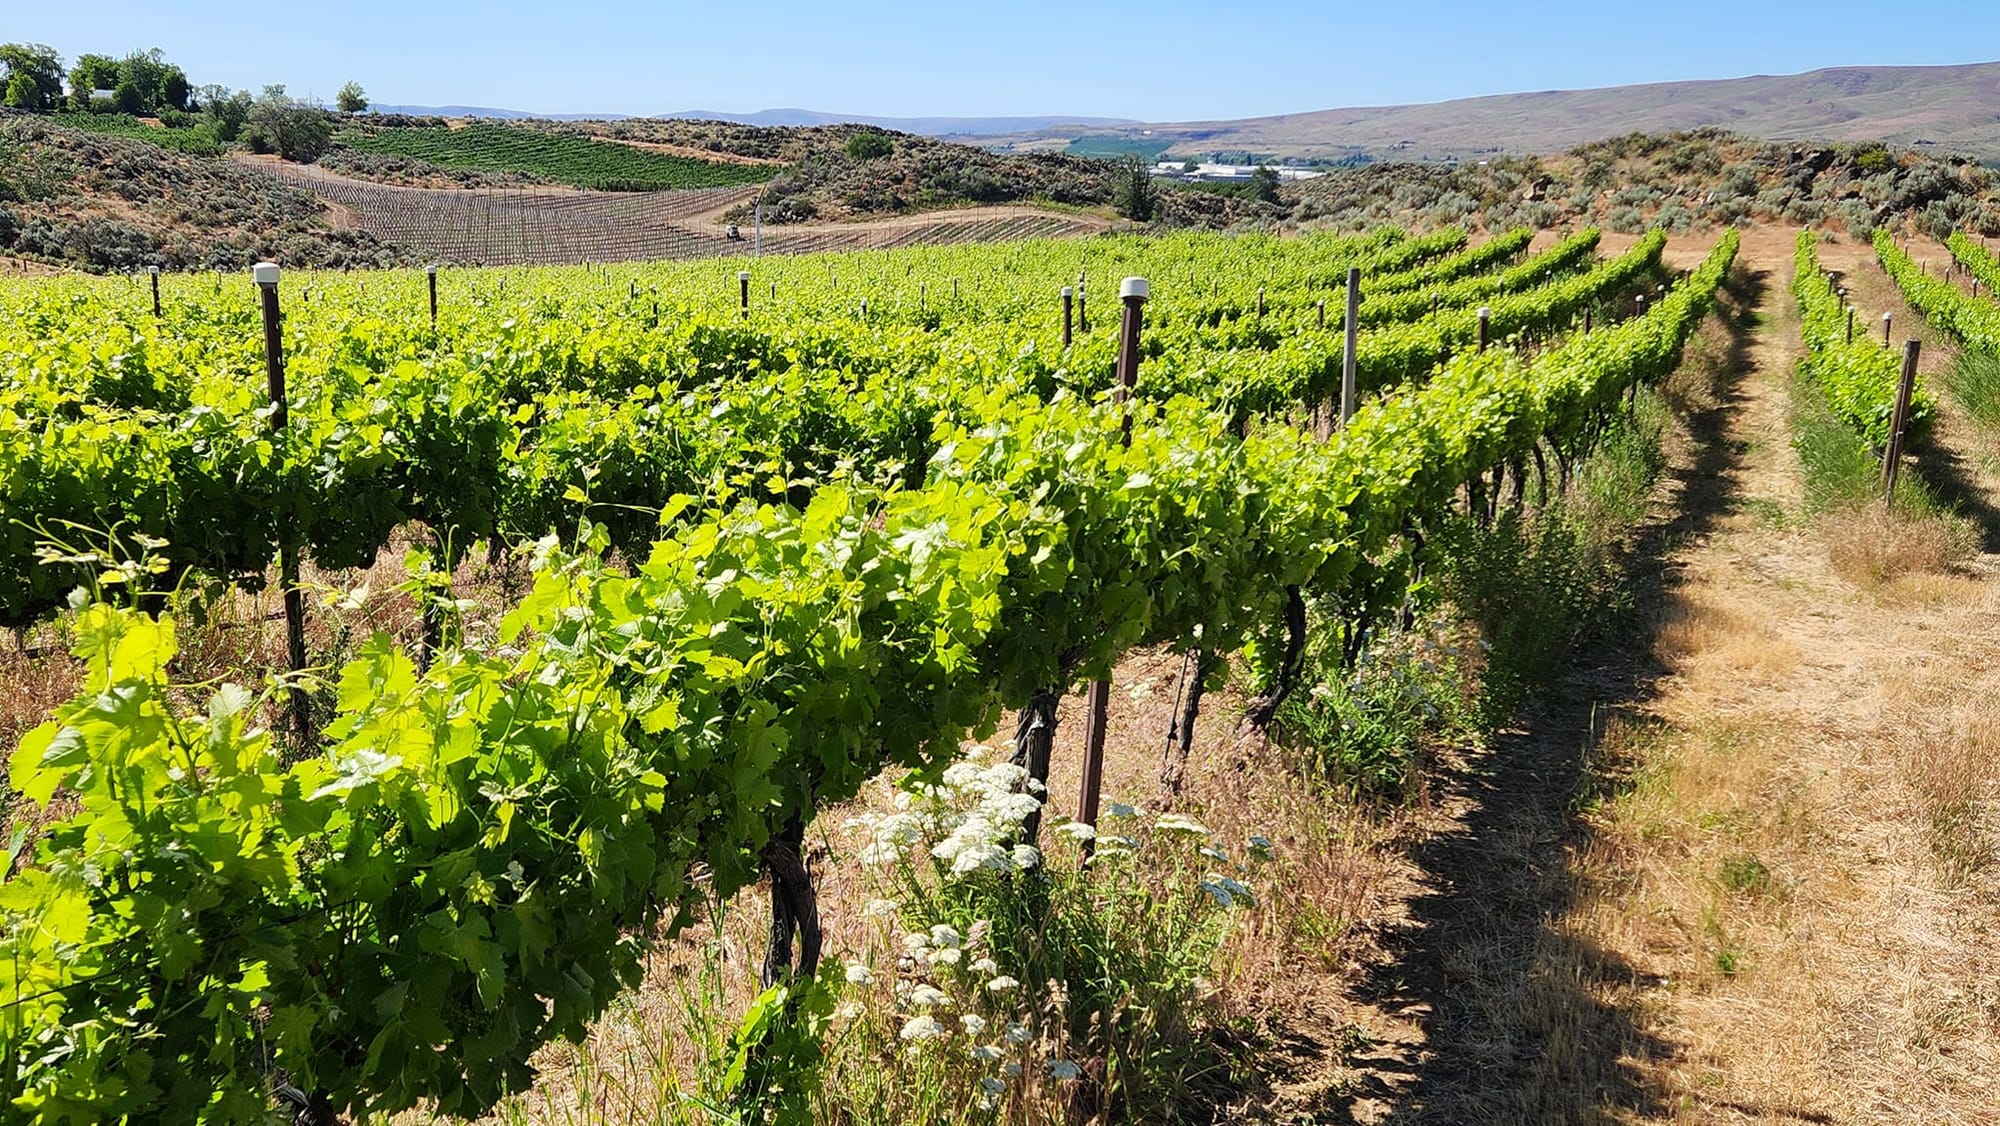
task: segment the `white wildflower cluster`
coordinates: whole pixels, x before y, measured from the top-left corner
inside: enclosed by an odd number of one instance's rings
[[[1192,819],[1180,814],[1164,814],[1155,821],[1154,829],[1159,832],[1185,834],[1191,836],[1204,838],[1212,835],[1207,827]]]
[[[1023,840],[1025,819],[1042,811],[1042,792],[1021,769],[977,747],[930,782],[911,784],[898,793],[892,811],[854,818],[848,825],[862,831],[861,856],[878,888],[899,896],[871,900],[862,913],[879,922],[880,945],[867,960],[847,963],[848,985],[883,1001],[874,1010],[894,1014],[882,1027],[896,1034],[902,1051],[934,1061],[957,1061],[970,1088],[965,1097],[986,1109],[999,1108],[1024,1074],[1034,1074],[1046,1085],[1086,1082],[1085,1069],[1067,1053],[1062,1031],[1068,1000],[1060,982],[1023,984],[989,942],[991,923],[929,914],[934,905],[1010,896],[1020,880],[986,878],[1041,867],[1045,858]],[[1274,858],[1272,840],[1252,834],[1238,847],[1184,812],[1155,815],[1123,801],[1105,800],[1096,825],[1051,816],[1042,835],[1051,848],[1090,849],[1095,865],[1165,850],[1168,869],[1200,877],[1180,885],[1188,903],[1222,911],[1255,903],[1251,880],[1256,863]]]
[[[991,922],[936,921],[916,905],[936,902],[927,889],[989,872],[1014,873],[1041,866],[1042,853],[1023,842],[1025,820],[1042,809],[1040,790],[1018,766],[993,760],[979,747],[938,775],[936,784],[911,785],[898,794],[893,811],[855,817],[847,826],[861,831],[860,860],[882,874],[872,878],[899,896],[869,900],[862,914],[879,922],[885,953],[845,964],[848,987],[884,999],[894,1015],[893,1029],[904,1052],[929,1058],[962,1060],[971,1069],[972,1097],[985,1110],[1000,1107],[1012,1086],[1028,1069],[1054,1074],[1078,1074],[1034,1028],[1032,998],[990,948]],[[856,1019],[869,1008],[851,996],[840,1012]],[[1088,825],[1067,829],[1074,840],[1088,839]],[[1136,811],[1114,804],[1113,813],[1129,817]]]
[[[920,785],[897,795],[894,812],[861,815],[844,824],[867,835],[858,857],[865,866],[878,867],[906,861],[918,845],[956,877],[983,870],[1014,872],[1038,867],[1042,860],[1039,850],[1022,842],[1024,822],[1042,808],[1038,784],[1031,781],[1023,768],[1008,762],[987,762],[985,748],[973,748],[964,759],[945,770],[938,785]]]
[[[1041,809],[1041,799],[1028,791],[1028,772],[1013,763],[984,763],[981,757],[970,757],[946,769],[937,793],[926,795],[938,802],[934,814],[947,835],[931,846],[930,853],[954,875],[965,875],[985,868],[1007,872],[1036,868],[1042,861],[1038,850],[1022,842],[1024,822]]]

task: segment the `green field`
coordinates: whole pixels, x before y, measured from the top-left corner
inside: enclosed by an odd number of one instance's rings
[[[1174,141],[1139,141],[1124,137],[1080,137],[1071,141],[1065,151],[1068,155],[1103,159],[1120,158],[1136,154],[1150,161],[1158,160],[1172,145]]]
[[[461,128],[395,128],[342,133],[339,143],[363,151],[420,159],[447,168],[526,173],[581,188],[615,191],[642,191],[720,187],[760,183],[775,174],[768,166],[722,163],[658,153],[616,143],[597,141],[578,135],[481,122]]]
[[[54,115],[49,119],[63,126],[101,134],[141,140],[193,156],[220,156],[223,147],[208,128],[171,129],[147,124],[127,114],[66,113]]]

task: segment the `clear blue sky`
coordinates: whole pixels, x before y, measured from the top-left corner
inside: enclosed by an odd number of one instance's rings
[[[786,0],[570,4],[272,0],[264,4],[111,0],[8,0],[0,40],[50,43],[65,55],[160,47],[198,82],[251,88],[275,82],[328,101],[342,81],[359,80],[378,103],[478,105],[548,112],[654,113],[694,108],[745,111],[778,106],[898,116],[1073,113],[1160,121],[1234,117],[1533,90],[1803,71],[1829,65],[1954,63],[2000,59],[2000,5],[1987,0],[1916,0],[1887,6],[1850,0],[1577,0],[1532,4],[1463,0],[1235,4],[1195,0],[1120,3]]]

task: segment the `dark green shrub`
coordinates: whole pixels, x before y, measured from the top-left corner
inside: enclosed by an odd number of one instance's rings
[[[885,134],[871,130],[856,133],[849,137],[844,147],[844,151],[849,158],[856,160],[870,160],[890,155],[894,150],[894,144],[890,137]]]

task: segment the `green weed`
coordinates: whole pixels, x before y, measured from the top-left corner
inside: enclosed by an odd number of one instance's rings
[[[2000,356],[1969,349],[1962,353],[1957,364],[1945,379],[1948,391],[1975,420],[1990,426],[2000,426]]]
[[[1731,891],[1740,895],[1763,895],[1771,889],[1772,875],[1767,866],[1753,854],[1737,854],[1724,859],[1720,869],[1722,883]]]

